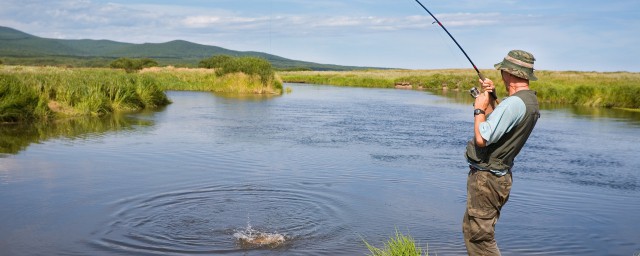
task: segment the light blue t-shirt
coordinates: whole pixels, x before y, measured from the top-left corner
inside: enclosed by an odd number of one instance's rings
[[[488,115],[485,122],[480,123],[479,130],[482,137],[487,141],[487,145],[497,142],[502,136],[510,131],[514,127],[524,118],[526,111],[526,106],[522,99],[518,97],[506,97],[496,108],[493,112]]]

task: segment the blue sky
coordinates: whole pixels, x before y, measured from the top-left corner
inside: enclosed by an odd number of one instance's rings
[[[292,59],[332,64],[420,69],[467,68],[472,67],[448,36],[414,0],[375,1],[371,0],[325,0],[321,1],[301,0],[185,0],[181,1],[121,0],[0,0],[0,25],[14,28],[42,37],[68,39],[105,39],[134,43],[158,43],[179,39],[241,51],[261,51]],[[485,0],[435,1],[421,0],[438,18],[464,48],[479,68],[491,68],[511,49],[529,50],[536,58],[536,70],[621,71],[640,72],[640,1],[634,0],[593,1],[589,0],[547,0],[531,1],[509,0]]]

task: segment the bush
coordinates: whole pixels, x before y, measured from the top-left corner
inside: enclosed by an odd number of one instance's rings
[[[243,73],[251,76],[254,75],[258,75],[263,85],[268,85],[271,81],[275,81],[275,72],[270,62],[265,59],[256,57],[233,57],[226,55],[217,55],[200,61],[199,66],[205,68],[214,68],[216,75],[221,76],[233,73]]]
[[[224,64],[228,62],[234,58],[228,55],[217,55],[206,59],[204,59],[200,61],[198,66],[201,68],[206,68],[211,69],[222,68]]]
[[[123,69],[128,73],[136,72],[144,68],[146,68],[158,66],[158,63],[154,60],[149,58],[137,59],[119,58],[112,62],[111,61],[110,68]]]

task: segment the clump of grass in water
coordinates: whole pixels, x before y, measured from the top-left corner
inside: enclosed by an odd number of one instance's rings
[[[372,256],[421,256],[423,255],[428,256],[428,252],[420,247],[416,245],[415,241],[412,237],[403,235],[397,229],[394,237],[392,237],[385,243],[383,248],[378,248],[370,244],[366,241],[363,241],[369,250]]]

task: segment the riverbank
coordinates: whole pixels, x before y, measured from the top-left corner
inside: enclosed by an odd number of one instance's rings
[[[19,122],[35,120],[46,120],[54,118],[84,116],[99,116],[115,112],[123,112],[157,108],[171,103],[163,91],[170,90],[187,90],[220,92],[240,94],[282,94],[282,83],[276,76],[265,84],[259,76],[234,73],[219,76],[211,69],[191,69],[167,67],[146,69],[138,73],[127,73],[123,70],[102,68],[72,68],[48,67],[0,66],[0,123],[9,122]]]
[[[197,68],[177,68],[169,66],[170,67],[159,67],[147,68],[140,71],[141,75],[152,77],[157,80],[159,85],[162,90],[194,91],[207,91],[223,93],[240,94],[281,94],[283,89],[282,85],[282,81],[277,75],[263,82],[262,78],[258,75],[248,75],[244,73],[232,73],[220,76],[216,75],[215,69]]]
[[[640,73],[622,72],[587,72],[565,71],[536,71],[536,75],[540,80],[531,82],[531,88],[537,91],[540,102],[581,105],[597,107],[618,108],[627,110],[640,111]],[[450,69],[448,70],[376,70],[354,71],[295,71],[279,72],[280,77],[286,82],[323,84],[342,86],[388,88],[436,90],[466,90],[478,84],[475,71],[466,69]],[[482,70],[483,74],[499,84],[500,78],[497,70]],[[502,86],[497,86],[498,97],[506,97],[506,92]]]

